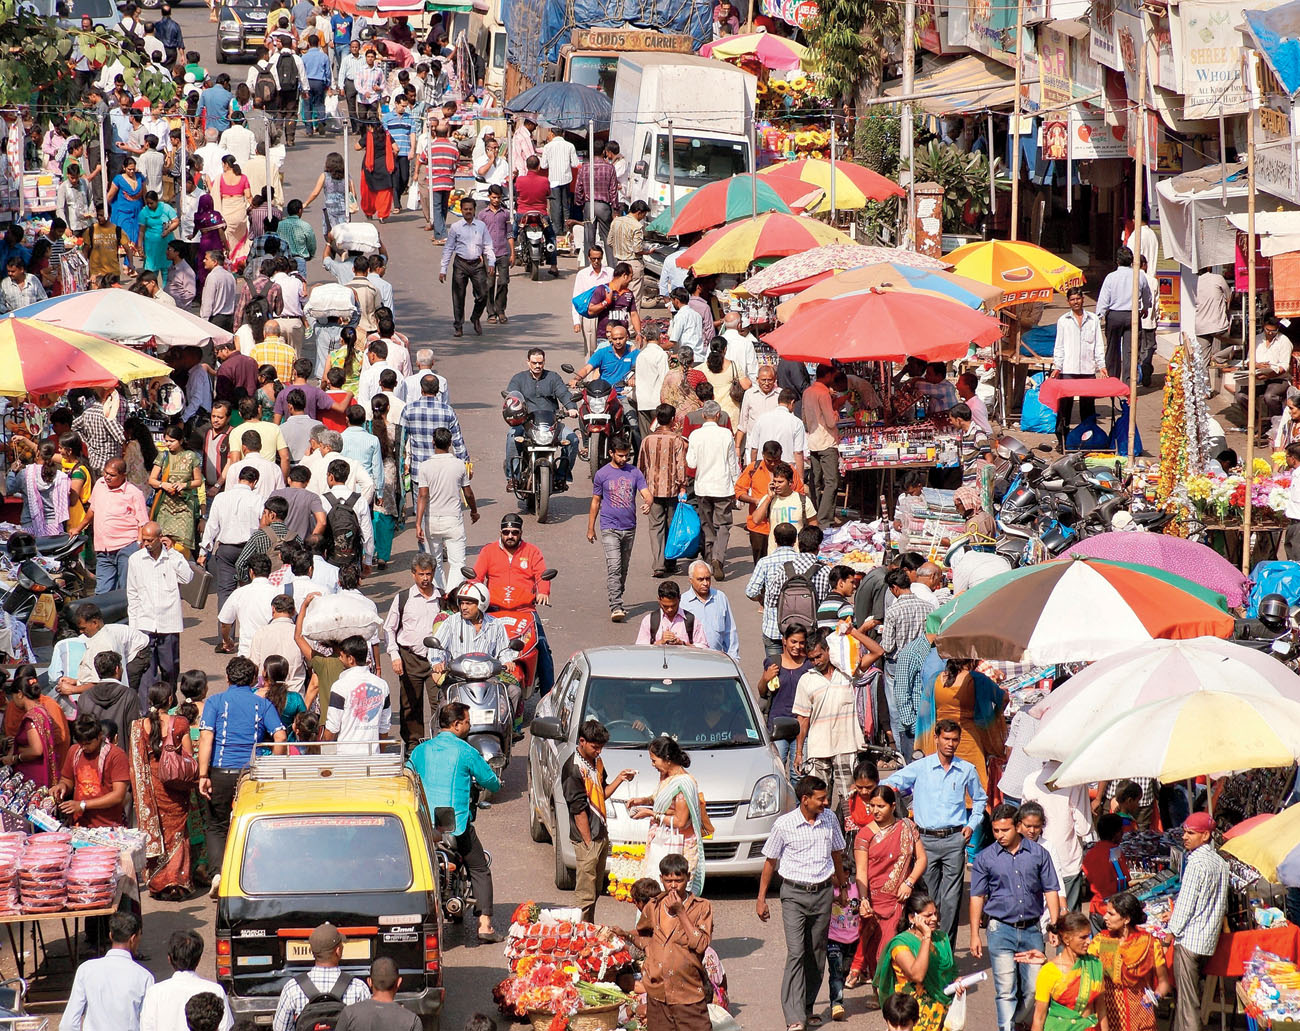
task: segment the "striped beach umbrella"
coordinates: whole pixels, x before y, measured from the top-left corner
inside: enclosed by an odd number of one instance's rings
[[[0,319],[0,395],[49,397],[77,388],[108,387],[118,383],[170,375],[173,370],[164,362],[106,338],[22,318]]]

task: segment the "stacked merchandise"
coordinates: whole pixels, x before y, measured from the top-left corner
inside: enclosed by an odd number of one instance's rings
[[[108,846],[86,846],[76,851],[67,870],[66,882],[67,888],[66,909],[75,910],[100,909],[110,907],[115,899],[119,850]]]
[[[1258,948],[1245,963],[1238,994],[1248,1015],[1255,1021],[1262,1020],[1272,1023],[1283,1021],[1294,1023],[1300,1020],[1300,972],[1294,962]]]
[[[21,912],[18,884],[18,866],[25,837],[23,833],[0,833],[0,916],[12,916]]]
[[[65,832],[47,832],[29,836],[24,843],[19,863],[19,886],[23,913],[50,913],[62,911],[67,903],[68,888],[65,876],[72,852],[71,835]]]
[[[923,550],[915,545],[915,540],[932,540],[953,539],[965,533],[965,523],[957,513],[953,500],[954,491],[935,488],[924,487],[921,495],[922,505],[911,508],[909,524],[902,529],[914,540],[914,550]]]

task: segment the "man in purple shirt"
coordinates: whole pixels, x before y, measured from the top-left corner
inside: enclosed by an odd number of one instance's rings
[[[480,213],[479,218],[487,227],[497,261],[488,270],[487,322],[504,324],[508,322],[506,311],[509,283],[509,267],[514,261],[514,245],[511,232],[511,215],[503,204],[504,190],[499,184],[493,184],[488,189],[489,198],[487,207]]]
[[[274,410],[274,423],[279,424],[288,418],[287,397],[290,388],[300,389],[303,393],[306,401],[305,413],[309,418],[318,419],[321,412],[335,411],[342,415],[347,407],[343,400],[336,401],[325,391],[308,381],[314,370],[312,359],[300,358],[293,364],[293,382],[285,386],[277,398]]]
[[[241,353],[233,338],[215,346],[214,351],[220,364],[215,377],[214,392],[217,399],[237,403],[245,398],[253,397],[257,390],[257,379],[258,365],[254,359]]]
[[[643,514],[648,513],[652,499],[644,474],[636,465],[630,464],[631,445],[626,437],[615,437],[611,443],[611,462],[599,470],[593,480],[593,495],[589,512],[587,538],[591,543],[596,543],[598,517],[607,568],[607,591],[612,622],[621,623],[628,617],[623,604],[623,596],[636,528],[636,503],[639,495]]]

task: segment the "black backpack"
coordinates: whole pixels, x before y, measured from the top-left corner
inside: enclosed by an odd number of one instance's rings
[[[360,496],[356,491],[341,503],[332,492],[326,492],[323,497],[327,507],[326,528],[323,541],[326,555],[334,565],[341,567],[350,563],[360,563],[362,556],[362,535],[360,523],[354,507]]]
[[[777,593],[777,622],[782,635],[790,625],[799,624],[812,631],[817,625],[817,610],[818,606],[814,584],[811,575],[815,567],[811,567],[806,573],[796,573],[792,562],[785,562],[784,567],[786,577]]]
[[[265,66],[259,65],[253,88],[253,95],[255,99],[260,99],[265,107],[270,109],[275,102],[278,95],[278,88],[268,60]]]
[[[308,1001],[295,1021],[294,1031],[334,1031],[345,1007],[343,999],[353,979],[350,975],[341,972],[330,992],[321,992],[310,978],[308,973],[303,973],[296,979]]]
[[[649,626],[651,641],[653,643],[658,634],[662,620],[662,610],[657,606],[650,614],[650,622]],[[679,609],[685,624],[688,643],[694,638],[695,617],[693,613],[683,609]]]
[[[280,91],[296,90],[299,84],[297,65],[294,55],[290,53],[282,53],[277,62],[276,71],[279,82]]]

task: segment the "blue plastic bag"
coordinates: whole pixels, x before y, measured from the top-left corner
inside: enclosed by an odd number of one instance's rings
[[[595,292],[603,284],[598,284],[590,289],[574,297],[572,301],[574,307],[579,316],[585,318],[592,317],[589,311]]]
[[[1293,606],[1300,602],[1300,563],[1289,561],[1264,561],[1257,564],[1250,573],[1251,587],[1247,600],[1247,617],[1257,618],[1260,599],[1270,594],[1282,594],[1287,600],[1289,605]]]
[[[1110,445],[1110,435],[1098,425],[1094,416],[1082,421],[1069,432],[1066,439],[1066,450],[1106,450]]]
[[[693,559],[699,552],[702,539],[702,529],[700,519],[693,505],[684,500],[679,500],[670,525],[665,546],[665,561],[674,562],[684,559]]]
[[[1128,455],[1129,411],[1127,400],[1121,404],[1121,414],[1115,421],[1112,439],[1113,448],[1118,455]],[[1135,430],[1134,437],[1134,452],[1139,455],[1144,451],[1140,434],[1140,430]]]
[[[1033,375],[1028,381],[1022,405],[1020,427],[1022,432],[1054,433],[1058,416],[1039,401],[1039,389],[1046,378],[1044,373]]]

